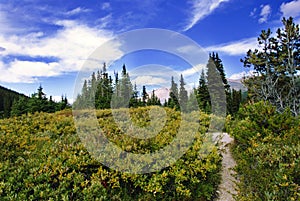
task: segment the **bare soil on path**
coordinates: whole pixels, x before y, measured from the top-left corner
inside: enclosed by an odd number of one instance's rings
[[[234,201],[233,196],[237,193],[236,188],[236,183],[237,181],[234,176],[235,172],[233,170],[234,166],[235,168],[236,163],[231,154],[229,144],[233,142],[233,138],[232,138],[226,133],[213,133],[213,138],[219,140],[221,151],[223,158],[222,163],[221,182],[219,186],[218,193],[218,198],[214,200],[217,201]]]

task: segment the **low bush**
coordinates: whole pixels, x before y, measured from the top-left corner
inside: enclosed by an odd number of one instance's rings
[[[277,113],[274,107],[263,102],[250,104],[240,109],[236,119],[230,123],[227,129],[235,139],[235,144],[232,149],[237,163],[236,171],[240,181],[239,186],[239,193],[236,199],[239,200],[291,200],[300,200],[300,136],[300,122],[299,117],[292,116],[290,112],[286,111],[282,114]]]
[[[94,159],[85,148],[76,132],[73,118],[68,111],[51,114],[39,113],[25,115],[8,119],[0,120],[0,200],[212,200],[220,180],[221,157],[214,145],[208,154],[200,156],[199,150],[203,144],[203,137],[208,128],[209,116],[204,114],[194,113],[199,119],[200,126],[193,144],[183,156],[172,165],[156,172],[141,174],[133,174],[121,172],[111,169]],[[167,108],[167,121],[159,135],[144,142],[132,139],[124,136],[116,123],[114,123],[111,110],[100,110],[96,112],[99,123],[108,138],[129,152],[144,153],[152,152],[168,144],[177,131],[177,125],[181,118],[180,113]],[[149,118],[145,113],[149,108],[132,109],[132,119],[139,125],[148,125]],[[138,119],[143,118],[144,122]]]

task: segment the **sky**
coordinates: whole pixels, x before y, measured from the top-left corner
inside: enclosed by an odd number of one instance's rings
[[[27,95],[34,93],[41,84],[47,96],[51,95],[58,101],[62,95],[67,95],[71,103],[77,87],[76,83],[81,83],[85,75],[81,73],[86,65],[93,66],[89,72],[97,70],[106,62],[110,73],[119,71],[125,63],[133,82],[139,85],[145,83],[154,88],[167,87],[170,83],[170,76],[183,74],[189,88],[196,85],[199,78],[199,70],[203,68],[205,62],[194,64],[184,59],[179,55],[186,54],[195,56],[198,50],[192,45],[175,46],[172,40],[167,44],[163,35],[155,35],[152,31],[158,29],[163,33],[174,34],[183,40],[195,42],[201,49],[199,55],[217,51],[224,65],[226,75],[228,79],[239,79],[244,75],[249,73],[249,69],[245,69],[240,61],[249,49],[257,48],[257,38],[261,30],[269,28],[274,32],[281,26],[281,18],[290,16],[294,17],[296,23],[300,24],[300,0],[252,0],[248,1],[242,0],[116,0],[109,1],[95,0],[84,1],[74,0],[64,1],[42,0],[0,0],[0,85]],[[164,48],[159,50],[143,49],[145,43],[156,48],[156,43],[163,44]],[[101,53],[101,59],[97,58],[96,62],[87,63],[96,52]],[[151,40],[140,32],[133,32],[145,28],[147,33],[152,33]],[[123,49],[126,45],[132,47],[140,47],[133,52]],[[131,39],[126,38],[131,32],[136,33]],[[128,42],[120,41],[120,34]],[[177,50],[172,52],[172,48]]]

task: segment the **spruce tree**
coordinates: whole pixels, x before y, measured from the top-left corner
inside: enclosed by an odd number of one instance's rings
[[[221,115],[226,114],[226,95],[224,89],[224,84],[221,78],[219,70],[217,69],[213,58],[210,56],[208,61],[207,68],[207,84],[210,98],[210,102],[211,112],[215,114],[216,115]]]

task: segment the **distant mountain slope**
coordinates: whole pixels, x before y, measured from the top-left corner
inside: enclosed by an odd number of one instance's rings
[[[14,100],[16,100],[23,96],[24,97],[29,98],[23,94],[21,94],[17,92],[6,88],[2,86],[0,86],[0,118],[7,117],[9,117],[11,109],[12,103],[13,105]]]
[[[228,82],[232,89],[238,90],[242,90],[243,92],[247,91],[247,89],[241,82],[241,80],[238,80],[228,79]]]

